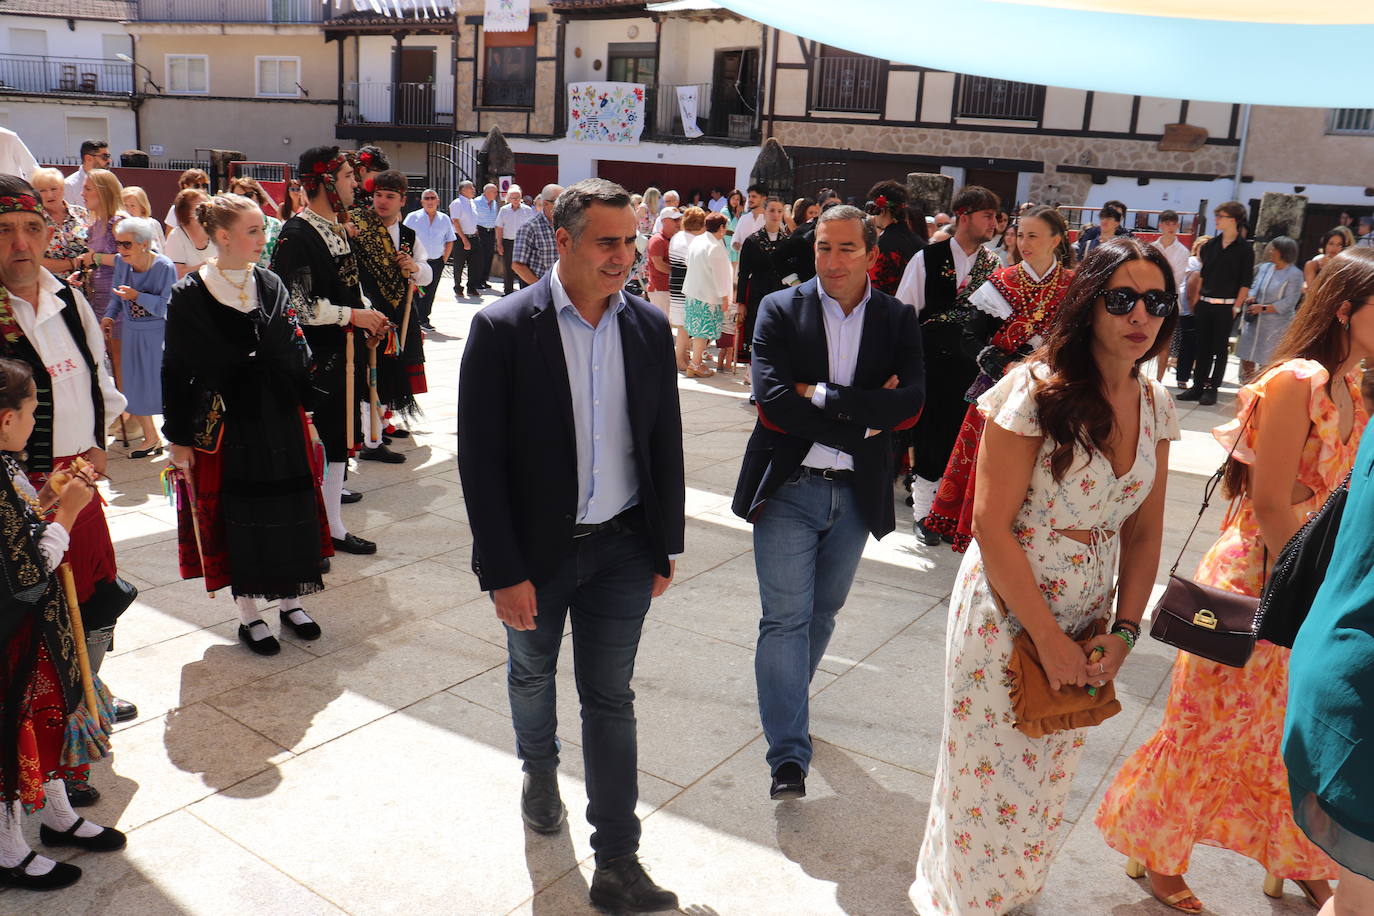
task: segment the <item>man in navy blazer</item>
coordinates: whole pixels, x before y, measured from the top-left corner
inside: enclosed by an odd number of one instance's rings
[[[768,744],[772,799],[804,797],[810,757],[808,690],[851,586],[868,534],[880,538],[895,529],[891,430],[913,426],[923,405],[925,383],[922,344],[915,310],[870,285],[867,272],[877,259],[876,229],[858,208],[837,205],[818,218],[815,237],[816,278],[763,299],[756,319],[751,376],[759,417],[747,447],[733,501],[734,512],[754,523],[754,550],[762,607],[755,662],[760,715]]]
[[[526,824],[541,834],[559,832],[567,818],[555,775],[559,761],[554,677],[566,619],[571,618],[575,676],[582,708],[582,743],[596,867],[589,895],[595,905],[642,913],[678,907],[677,896],[654,885],[638,861],[636,722],[630,684],[641,628],[652,597],[660,596],[672,580],[675,557],[683,551],[685,490],[676,365],[669,326],[659,309],[622,291],[636,256],[636,218],[622,186],[591,178],[566,189],[553,207],[559,259],[539,281],[475,315],[460,371],[458,460],[473,540],[473,567],[506,629],[509,654],[508,684],[517,748],[526,775],[520,808]]]

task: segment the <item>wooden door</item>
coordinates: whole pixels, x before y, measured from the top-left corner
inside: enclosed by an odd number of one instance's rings
[[[397,48],[394,52],[398,57],[397,73],[399,78],[393,89],[393,123],[401,125],[428,126],[436,123],[435,75],[436,59],[435,48]]]
[[[971,169],[966,169],[965,184],[982,186],[998,195],[1003,211],[1012,212],[1017,205],[1016,192],[1019,172],[988,169]]]

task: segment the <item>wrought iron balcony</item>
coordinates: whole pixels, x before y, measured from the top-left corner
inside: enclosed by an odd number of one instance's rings
[[[330,19],[333,11],[332,0],[138,0],[138,18],[145,22],[246,23],[268,23],[281,24],[322,22]]]
[[[131,64],[117,60],[8,53],[0,53],[0,92],[20,92],[40,94],[127,96],[132,94],[134,84]]]
[[[413,127],[448,127],[454,125],[453,82],[348,82],[344,88],[343,123]]]
[[[755,100],[741,98],[732,83],[719,84],[707,83],[682,84],[672,83],[658,83],[649,86],[646,95],[646,132],[656,139],[679,140],[686,138],[678,97],[678,88],[683,87],[695,88],[697,101],[696,124],[703,139],[719,140],[723,139],[746,142],[756,139],[755,121],[753,107]]]

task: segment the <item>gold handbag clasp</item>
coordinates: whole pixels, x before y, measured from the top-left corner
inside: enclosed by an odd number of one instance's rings
[[[1218,623],[1217,619],[1214,613],[1207,609],[1200,609],[1194,616],[1192,622],[1194,626],[1205,628],[1211,630],[1216,630]]]

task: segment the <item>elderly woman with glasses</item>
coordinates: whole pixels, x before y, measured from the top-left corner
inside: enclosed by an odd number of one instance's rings
[[[172,288],[178,279],[176,267],[169,258],[155,251],[156,226],[149,218],[129,217],[119,223],[115,231],[119,255],[114,268],[112,295],[102,317],[102,324],[108,331],[119,317],[123,319],[123,392],[128,401],[128,412],[139,422],[143,435],[143,448],[130,453],[130,458],[139,459],[162,455],[163,447],[152,417],[162,411],[161,373],[166,311]]]
[[[1240,360],[1240,377],[1242,384],[1247,383],[1255,376],[1257,367],[1267,364],[1275,347],[1293,320],[1304,286],[1304,274],[1295,264],[1298,253],[1297,243],[1289,237],[1279,235],[1270,242],[1266,251],[1267,261],[1256,268],[1249,297],[1243,310],[1243,323],[1237,354]]]

